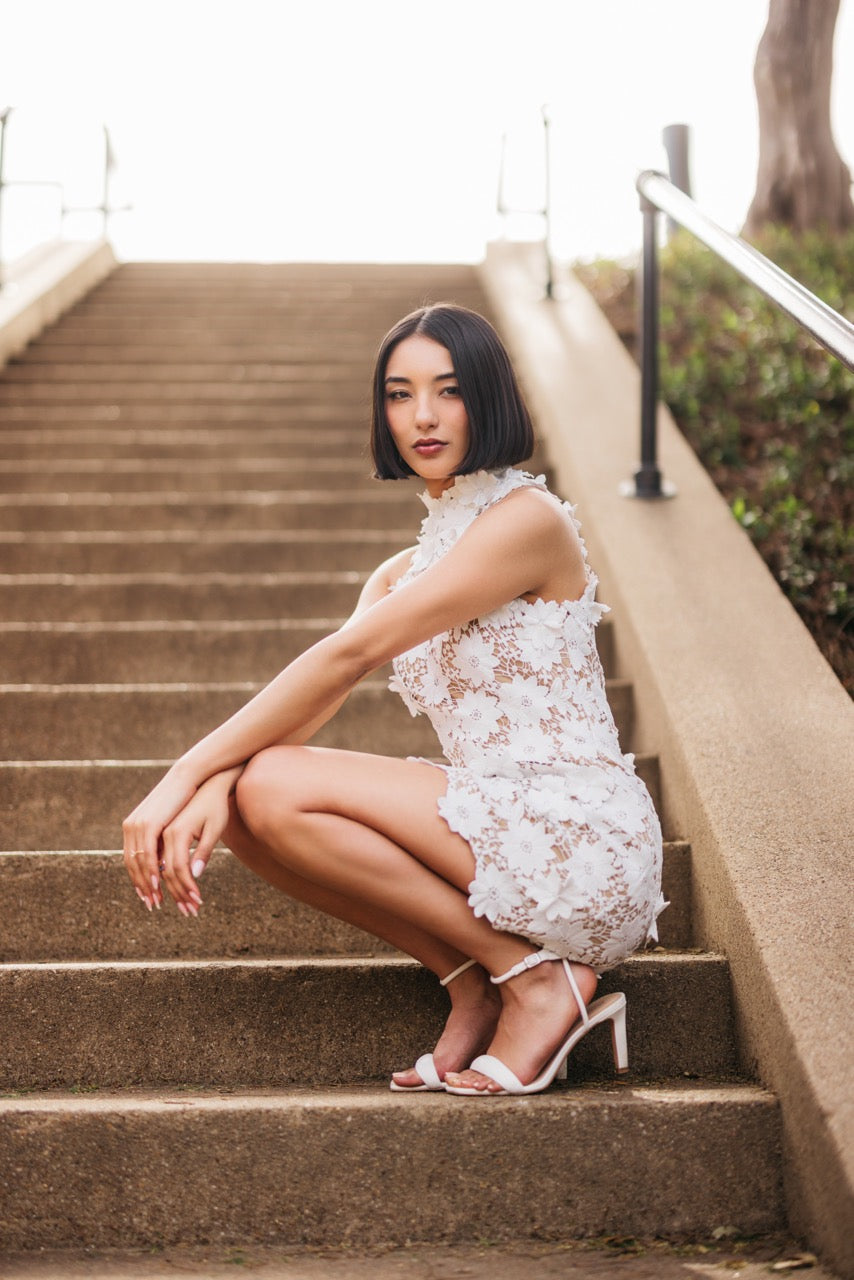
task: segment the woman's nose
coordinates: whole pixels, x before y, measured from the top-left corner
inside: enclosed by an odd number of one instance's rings
[[[417,423],[428,425],[435,423],[436,417],[432,397],[428,396],[423,396],[416,399],[415,418]]]

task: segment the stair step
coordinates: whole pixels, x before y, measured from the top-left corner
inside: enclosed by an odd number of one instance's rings
[[[0,728],[0,760],[39,760],[49,742],[52,758],[107,757],[115,759],[138,759],[153,750],[176,757],[243,706],[264,685],[245,682],[220,684],[60,685],[0,686],[4,714]],[[425,715],[414,719],[401,699],[391,694],[383,681],[369,681],[355,688],[336,716],[313,737],[312,744],[396,756],[438,754],[440,750],[435,733]],[[629,733],[632,710],[631,688],[628,682],[615,682],[611,692],[625,732]]]
[[[0,1020],[16,1032],[0,1045],[0,1081],[4,1090],[82,1086],[100,1088],[192,1084],[208,1087],[248,1087],[302,1084],[320,1087],[387,1079],[391,1069],[410,1063],[438,1037],[450,1006],[446,995],[430,972],[407,960],[386,957],[369,959],[298,959],[59,962],[0,965]],[[728,965],[721,957],[669,954],[634,957],[602,978],[598,992],[626,991],[631,1074],[635,1080],[677,1075],[718,1078],[735,1071]],[[603,1026],[584,1039],[572,1054],[572,1079],[613,1078],[610,1029]]]
[[[98,493],[6,495],[0,507],[0,528],[11,530],[75,531],[188,529],[208,526],[243,529],[289,529],[321,522],[327,527],[377,529],[392,527],[411,527],[413,540],[424,514],[408,495],[377,486],[376,490],[363,495],[342,497],[340,493],[307,490],[227,491],[214,495],[185,492],[120,494]]]
[[[58,461],[65,459],[101,459],[108,450],[111,457],[132,462],[139,460],[164,462],[184,456],[190,451],[200,459],[228,461],[246,452],[274,451],[281,464],[291,459],[303,461],[308,456],[318,460],[358,458],[366,468],[370,465],[366,446],[367,428],[363,428],[360,440],[347,422],[328,424],[315,422],[310,427],[278,423],[261,426],[256,419],[237,427],[231,420],[162,425],[146,421],[133,423],[117,422],[114,426],[104,425],[103,417],[62,420],[34,417],[30,426],[10,425],[5,415],[0,411],[0,457],[13,462],[23,459]]]
[[[122,820],[153,787],[172,763],[171,759],[130,761],[98,760],[0,761],[0,814],[4,819],[0,828],[0,850],[21,851],[65,848],[71,836],[82,850],[111,848],[119,840]],[[635,759],[637,772],[649,790],[657,810],[661,813],[661,795],[658,756],[638,754]]]
[[[247,616],[255,619],[309,616],[348,616],[355,606],[367,573],[344,571],[336,573],[322,572],[166,574],[0,575],[0,615],[11,621],[126,621],[186,619],[225,620]]]
[[[341,956],[382,954],[391,950],[383,942],[286,897],[248,870],[224,849],[216,849],[203,878],[204,910],[191,923],[172,909],[146,913],[130,889],[122,855],[119,851],[21,852],[0,853],[0,884],[5,920],[0,949],[1,962],[37,962],[73,960]],[[691,946],[690,845],[677,841],[664,845],[663,891],[670,904],[658,921],[662,946],[677,949]]]
[[[138,362],[128,362],[120,348],[115,358],[103,363],[55,360],[49,365],[13,362],[2,370],[1,387],[60,386],[74,391],[85,388],[102,396],[106,390],[136,388],[144,384],[153,390],[153,384],[165,383],[181,388],[184,395],[188,390],[187,384],[228,388],[228,395],[237,391],[240,397],[251,388],[321,384],[326,393],[361,383],[363,390],[371,375],[370,359],[356,359],[337,349],[331,361],[327,347],[325,358],[287,362],[280,355],[270,362],[251,357],[249,352],[234,353],[216,362],[202,359],[194,348],[182,362],[154,360],[143,366]]]
[[[363,574],[413,542],[413,530],[305,529],[277,530],[212,530],[63,532],[0,533],[0,560],[7,575],[26,575],[183,574],[238,573],[242,575],[291,572],[338,573],[353,571]]]
[[[185,400],[201,405],[229,400],[238,405],[268,404],[298,406],[309,405],[317,396],[317,386],[304,375],[301,379],[282,382],[247,381],[243,382],[207,381],[196,383],[190,381],[138,382],[124,381],[106,385],[102,382],[64,382],[41,379],[36,382],[14,382],[0,379],[0,406],[51,404],[67,405],[104,404],[131,404],[137,408],[167,402],[173,405]],[[355,405],[364,403],[369,393],[370,370],[367,366],[361,375],[351,374],[335,382],[335,393]]]
[[[232,489],[238,481],[251,490],[312,488],[321,485],[330,489],[372,492],[378,484],[371,476],[371,466],[367,458],[327,459],[288,464],[277,457],[249,458],[244,456],[231,459],[177,459],[172,464],[141,462],[137,459],[102,459],[0,463],[0,492],[10,494],[36,492],[138,492],[181,491],[191,486],[195,492],[213,492]]]
[[[367,439],[369,416],[367,390],[363,385],[357,398],[339,402],[316,398],[315,402],[294,405],[283,402],[234,403],[231,399],[213,403],[199,402],[195,399],[177,403],[120,403],[112,397],[105,398],[105,403],[75,403],[71,400],[54,403],[0,403],[0,431],[30,424],[40,427],[66,425],[71,428],[92,426],[98,423],[139,424],[155,429],[173,430],[176,424],[197,424],[205,431],[214,430],[222,425],[244,423],[251,427],[261,424],[271,424],[281,429],[291,426],[304,428],[309,423],[338,429],[349,427],[351,440],[361,444]]]
[[[226,341],[206,329],[199,328],[183,337],[173,331],[148,337],[145,343],[129,339],[117,344],[113,330],[104,333],[99,341],[94,336],[87,341],[75,331],[61,339],[52,334],[44,336],[6,366],[7,370],[42,368],[43,374],[56,365],[93,367],[107,365],[118,352],[123,369],[153,365],[182,365],[188,360],[212,365],[217,369],[229,364],[283,364],[304,367],[315,364],[329,365],[329,344],[325,334],[312,341],[295,336],[272,343],[265,334],[245,335],[239,341],[236,333],[228,332]],[[375,352],[375,344],[358,335],[339,334],[335,340],[335,354],[347,364],[369,369]]]
[[[6,1189],[4,1219],[6,1248],[143,1246],[238,1241],[361,1246],[420,1241],[555,1239],[600,1235],[706,1236],[723,1223],[746,1235],[782,1229],[785,1219],[779,1164],[780,1118],[774,1097],[755,1087],[731,1084],[700,1088],[615,1086],[557,1090],[521,1103],[513,1099],[470,1100],[440,1094],[398,1095],[380,1087],[319,1091],[262,1091],[241,1095],[170,1093],[33,1096],[0,1100],[0,1182]]]
[[[0,683],[29,684],[44,682],[78,684],[158,681],[165,682],[193,682],[201,671],[209,681],[268,681],[306,648],[344,622],[344,615],[337,618],[307,618],[259,620],[102,622],[34,622],[0,623]],[[612,618],[604,617],[597,628],[597,645],[606,675],[611,677],[614,667],[614,639]]]

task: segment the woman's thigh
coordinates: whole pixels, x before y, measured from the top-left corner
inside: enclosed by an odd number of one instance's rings
[[[424,762],[309,746],[284,746],[265,749],[249,762],[237,786],[237,804],[250,826],[259,817],[267,828],[279,828],[286,835],[288,823],[299,815],[328,814],[346,818],[382,834],[462,891],[466,889],[474,876],[475,862],[468,842],[452,831],[438,812],[437,801],[445,793],[448,781],[443,770]]]

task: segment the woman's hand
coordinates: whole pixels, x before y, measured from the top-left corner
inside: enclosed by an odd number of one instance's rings
[[[162,900],[160,888],[159,867],[162,834],[165,828],[188,803],[196,791],[196,786],[182,769],[174,766],[123,822],[123,842],[125,866],[137,893],[150,911],[155,904],[159,907]]]
[[[202,899],[196,882],[204,871],[213,850],[229,822],[229,795],[243,768],[239,767],[216,775],[203,784],[175,818],[167,825],[162,834],[162,853],[160,869],[163,880],[182,914],[196,916]]]

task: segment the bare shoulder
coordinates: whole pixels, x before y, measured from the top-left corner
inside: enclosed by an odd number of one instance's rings
[[[495,556],[521,558],[529,563],[532,575],[527,594],[558,599],[575,598],[583,592],[587,581],[587,571],[583,546],[571,513],[555,494],[532,486],[515,490],[488,509],[467,531],[476,537],[484,551]]]
[[[557,539],[567,550],[574,549],[581,555],[581,543],[575,523],[569,511],[559,498],[547,490],[532,486],[514,490],[485,511],[472,527],[480,526],[481,530],[491,538],[522,537],[528,545],[532,541]]]

